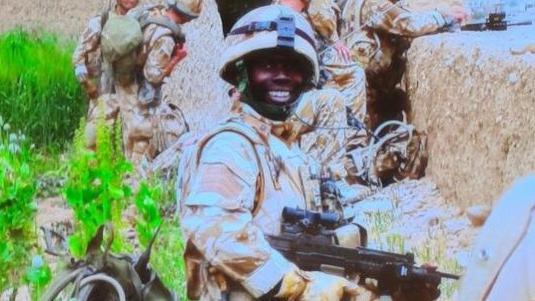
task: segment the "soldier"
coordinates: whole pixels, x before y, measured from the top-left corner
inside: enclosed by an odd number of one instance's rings
[[[516,300],[521,301],[535,300],[535,261],[533,254],[535,243],[535,174],[515,182],[510,190],[506,192],[497,204],[480,232],[473,251],[473,257],[466,269],[466,273],[463,277],[456,300],[490,301],[507,300]]]
[[[368,122],[369,127],[374,129],[384,121],[394,119],[402,120],[399,116],[406,106],[405,96],[404,92],[396,87],[404,71],[405,59],[404,55],[410,44],[411,39],[422,35],[439,32],[449,28],[464,21],[468,16],[464,9],[458,6],[453,6],[442,11],[411,12],[392,0],[348,0],[339,2],[344,3],[341,8],[341,16],[342,24],[340,31],[343,39],[351,50],[352,57],[365,68],[366,76],[366,91]]]
[[[228,47],[222,57],[221,77],[241,90],[240,103],[227,121],[199,140],[194,149],[182,158],[177,186],[183,236],[186,242],[185,259],[186,263],[188,298],[195,300],[270,300],[274,298],[282,300],[340,300],[345,297],[369,300],[374,298],[371,292],[341,277],[319,272],[304,272],[270,246],[264,235],[280,233],[282,207],[313,208],[313,199],[303,181],[308,159],[295,144],[287,140],[292,125],[286,122],[299,103],[301,94],[317,82],[320,74],[312,29],[303,17],[285,6],[273,5],[253,10],[241,18],[233,27],[226,40]]]
[[[73,62],[76,77],[86,91],[90,99],[86,128],[86,143],[88,148],[94,149],[95,145],[95,124],[97,113],[97,109],[98,98],[104,94],[111,93],[110,80],[101,69],[102,61],[100,45],[101,33],[109,12],[107,11],[90,19],[87,27],[83,32],[73,54]],[[119,105],[114,98],[106,97],[103,99],[105,120],[110,125],[114,123],[119,111]],[[137,6],[139,2],[138,0],[117,0],[113,12],[119,15],[124,15]]]
[[[166,7],[157,6],[149,10],[141,18],[143,24],[148,24],[143,27],[143,41],[137,59],[141,64],[138,74],[134,91],[127,91],[127,94],[136,93],[137,98],[126,97],[128,102],[124,114],[124,135],[126,156],[136,164],[145,159],[151,160],[173,143],[180,135],[187,131],[188,127],[178,107],[162,99],[161,86],[169,76],[176,65],[180,61],[188,54],[184,44],[185,38],[181,30],[180,26],[198,17],[201,10],[202,0],[166,0]]]

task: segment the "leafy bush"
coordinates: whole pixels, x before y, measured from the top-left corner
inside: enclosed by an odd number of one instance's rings
[[[75,233],[69,237],[68,242],[71,254],[76,257],[83,257],[89,241],[95,234],[99,226],[110,221],[118,232],[123,226],[122,213],[128,204],[132,194],[132,189],[124,183],[126,177],[132,169],[131,164],[123,156],[118,140],[121,134],[119,128],[114,129],[114,138],[111,134],[111,130],[105,123],[103,117],[98,117],[97,124],[96,151],[88,150],[85,145],[85,124],[83,120],[80,127],[76,132],[74,143],[73,152],[70,157],[68,172],[68,178],[65,185],[64,191],[67,203],[74,211],[74,223]],[[127,249],[127,245],[121,235],[115,235],[112,246],[112,252],[123,252]]]
[[[0,118],[0,212],[0,270],[0,292],[13,287],[15,296],[17,289],[24,280],[31,285],[38,284],[44,286],[50,279],[50,274],[46,275],[47,266],[43,264],[37,265],[32,265],[33,269],[24,275],[25,268],[29,265],[32,253],[36,251],[35,215],[37,210],[35,198],[36,190],[36,179],[32,167],[34,156],[32,149],[25,136],[20,133],[16,134],[10,131],[10,126]],[[39,277],[32,277],[32,272],[34,276],[39,273]]]
[[[86,98],[74,76],[71,60],[71,56],[74,46],[72,42],[62,42],[54,35],[45,33],[31,34],[20,29],[16,29],[0,36],[0,91],[0,113],[13,128],[27,134],[32,142],[39,146],[63,147],[72,137],[80,119],[87,110]]]
[[[184,245],[181,236],[179,218],[174,214],[175,209],[176,197],[174,189],[174,178],[163,182],[156,177],[150,180],[149,183],[142,183],[136,197],[136,208],[138,212],[138,217],[136,220],[136,229],[141,245],[145,248],[159,226],[161,229],[155,241],[151,258],[151,264],[160,277],[163,283],[170,289],[178,294],[180,300],[186,300],[186,293],[185,282],[186,280],[184,263],[182,255],[184,251]]]

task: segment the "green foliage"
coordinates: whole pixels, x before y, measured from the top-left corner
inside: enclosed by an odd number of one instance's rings
[[[44,262],[42,257],[37,255],[32,258],[32,262],[31,266],[27,268],[25,277],[25,281],[30,287],[31,292],[32,296],[32,300],[38,300],[42,294],[44,288],[50,281],[52,277],[51,270],[49,266]]]
[[[70,157],[67,181],[65,185],[64,192],[68,205],[74,210],[74,219],[75,233],[67,239],[72,256],[83,257],[89,241],[94,235],[99,226],[108,222],[112,223],[117,233],[124,227],[121,215],[131,199],[132,189],[124,183],[127,176],[132,170],[131,164],[125,159],[119,146],[116,142],[116,136],[121,134],[118,128],[112,130],[114,135],[110,135],[112,131],[105,123],[103,117],[98,117],[97,124],[96,151],[88,150],[85,145],[85,122],[83,121],[75,136],[73,152]],[[128,247],[121,235],[115,235],[112,246],[112,252],[124,252]]]
[[[136,208],[138,213],[138,217],[136,221],[136,229],[140,243],[145,248],[159,226],[161,225],[160,231],[153,247],[153,251],[151,257],[151,264],[165,285],[171,290],[178,293],[179,300],[186,300],[185,275],[185,268],[182,255],[184,250],[184,246],[180,233],[180,226],[178,218],[174,214],[174,210],[176,202],[176,197],[174,189],[174,179],[163,181],[157,176],[147,182],[141,184],[136,198]]]
[[[140,186],[139,190],[135,198],[135,203],[139,217],[136,220],[136,229],[140,243],[142,246],[146,247],[156,232],[157,228],[161,225],[162,221],[159,204],[157,202],[161,197],[161,190],[159,186],[150,188],[147,183],[143,182]]]
[[[74,46],[73,42],[61,43],[55,35],[44,33],[37,34],[26,32],[20,29],[16,29],[0,36],[0,91],[0,113],[14,128],[27,134],[36,145],[41,146],[63,147],[73,137],[74,131],[80,118],[87,111],[87,99],[74,76],[71,60],[71,56]]]
[[[181,234],[180,225],[178,217],[171,216],[171,217],[165,219],[154,247],[153,253],[151,256],[151,264],[162,280],[166,287],[178,294],[178,300],[188,300],[187,297],[185,284],[186,280],[185,269],[185,265],[183,259],[184,246]]]
[[[0,269],[0,292],[10,286],[16,288],[20,285],[23,275],[24,268],[28,263],[36,241],[34,221],[37,208],[35,200],[36,186],[36,179],[32,169],[33,155],[32,149],[24,135],[10,132],[10,126],[0,117],[0,233]]]

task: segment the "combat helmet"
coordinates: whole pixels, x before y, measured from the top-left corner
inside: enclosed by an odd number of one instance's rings
[[[202,4],[202,0],[165,0],[167,7],[176,11],[190,20],[199,17],[201,10]]]
[[[293,49],[296,53],[302,56],[309,64],[311,73],[308,77],[309,83],[313,85],[317,83],[319,76],[319,69],[314,32],[310,25],[304,17],[286,6],[278,5],[270,5],[257,8],[251,11],[240,18],[232,28],[226,39],[227,47],[222,56],[221,65],[219,71],[221,77],[226,81],[236,86],[240,85],[238,81],[239,66],[236,65],[249,54],[253,52],[266,49],[279,48]]]

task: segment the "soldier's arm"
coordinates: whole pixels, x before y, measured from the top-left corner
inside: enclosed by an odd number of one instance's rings
[[[173,53],[175,46],[175,42],[173,38],[169,36],[163,36],[158,38],[150,48],[151,49],[148,55],[145,63],[143,69],[143,73],[146,80],[152,84],[156,85],[160,85],[163,81],[165,77],[169,75],[168,67],[172,60]]]
[[[291,120],[296,132],[295,135],[304,140],[300,143],[305,152],[322,161],[322,163],[337,162],[342,158],[345,152],[345,147],[348,137],[346,113],[344,96],[335,89],[322,89],[320,90],[313,90],[304,94],[302,100],[296,110],[296,116],[292,116]],[[308,135],[301,137],[306,134]]]
[[[362,11],[362,17],[363,23],[372,28],[381,30],[393,34],[410,37],[416,37],[427,34],[436,32],[448,25],[450,22],[439,12],[435,10],[420,12],[414,12],[394,4],[387,0],[370,0],[365,2]]]
[[[340,12],[340,9],[334,0],[311,0],[307,10],[309,16],[309,20],[312,26],[317,33],[323,38],[331,43],[336,43],[339,39],[337,24]]]
[[[100,15],[90,19],[86,28],[83,32],[75,49],[72,60],[74,66],[86,66],[88,58],[89,53],[93,52],[99,47],[100,43],[100,38],[102,29],[101,26],[101,17]]]
[[[291,270],[291,264],[279,253],[270,247],[262,232],[252,221],[258,169],[253,148],[245,138],[235,133],[221,133],[209,141],[202,152],[199,165],[189,187],[190,192],[181,208],[181,224],[187,244],[193,244],[208,262],[218,271],[223,273],[229,278],[239,283],[251,294],[257,298],[267,293],[276,286],[287,272]]]

